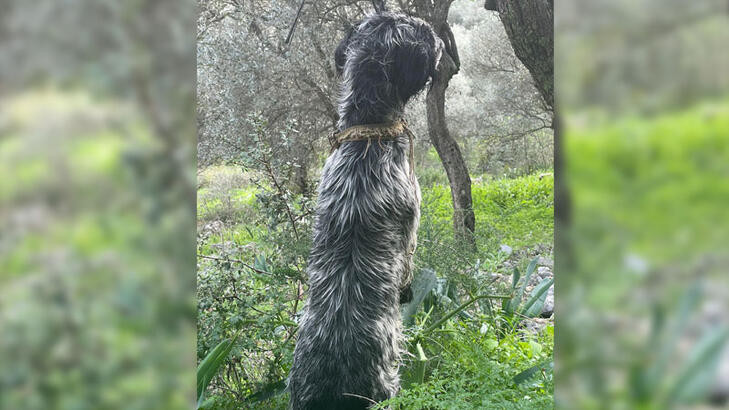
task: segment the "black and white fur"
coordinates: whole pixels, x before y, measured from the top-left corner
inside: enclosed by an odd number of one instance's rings
[[[419,220],[420,190],[409,163],[410,141],[404,133],[395,140],[344,142],[326,161],[320,183],[313,244],[308,266],[309,296],[301,321],[289,381],[290,401],[292,410],[363,409],[395,395],[399,388],[398,365],[400,350],[401,327],[398,303],[400,292],[411,280],[410,270]],[[401,117],[405,104],[435,76],[442,43],[429,25],[420,19],[388,12],[379,12],[368,16],[350,30],[335,52],[335,63],[342,80],[341,96],[339,102],[339,130],[358,125],[393,122]]]

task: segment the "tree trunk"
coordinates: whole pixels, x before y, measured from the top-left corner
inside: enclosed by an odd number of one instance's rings
[[[475,244],[473,235],[475,227],[475,217],[472,205],[471,186],[470,176],[461,152],[457,143],[450,134],[445,119],[445,94],[449,81],[458,71],[457,65],[449,55],[444,53],[439,66],[439,73],[427,95],[426,101],[428,130],[430,139],[436,150],[446,171],[451,189],[452,201],[454,209],[453,221],[455,237],[466,240],[471,246]]]
[[[554,145],[555,207],[554,213],[555,225],[555,244],[557,248],[555,264],[561,270],[570,270],[574,263],[569,231],[571,220],[571,204],[570,193],[565,181],[562,130],[559,115],[554,106],[554,102],[553,15],[553,0],[486,0],[484,6],[486,10],[498,11],[501,20],[516,56],[529,71],[545,103],[554,113],[552,127],[554,131]]]
[[[426,97],[426,106],[429,137],[440,158],[448,177],[454,210],[453,221],[455,237],[469,244],[471,248],[475,250],[475,217],[472,205],[471,184],[469,172],[460,149],[448,130],[445,117],[445,93],[451,78],[460,70],[460,62],[456,42],[447,20],[450,6],[453,0],[446,0],[434,1],[422,0],[411,2],[413,9],[404,11],[408,14],[413,14],[422,18],[431,25],[444,44],[444,49],[438,68],[438,72]]]
[[[486,0],[484,6],[487,10],[498,11],[501,20],[516,56],[521,61],[531,74],[537,88],[545,102],[550,108],[554,110],[553,41],[554,32],[553,27],[553,0]]]

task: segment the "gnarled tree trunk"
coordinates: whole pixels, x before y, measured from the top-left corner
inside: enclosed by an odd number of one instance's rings
[[[451,189],[452,201],[454,209],[453,223],[456,236],[474,244],[473,234],[475,227],[475,217],[472,205],[471,186],[470,176],[461,152],[458,145],[449,132],[445,119],[445,93],[450,79],[458,72],[458,68],[452,58],[444,53],[439,66],[439,73],[427,95],[426,102],[428,128],[429,136],[437,152],[446,171]]]
[[[425,0],[412,2],[415,14],[428,21],[444,43],[444,49],[438,68],[438,73],[426,97],[426,106],[429,137],[439,155],[449,180],[454,210],[453,221],[455,236],[475,248],[475,242],[473,234],[475,229],[475,217],[472,204],[471,185],[471,180],[465,161],[457,143],[448,130],[445,117],[445,93],[450,80],[460,70],[460,62],[454,36],[447,21],[449,10],[452,0],[444,0],[433,2]]]
[[[516,56],[521,61],[531,74],[537,88],[545,102],[552,110],[554,106],[553,32],[553,1],[549,0],[486,0],[484,6],[487,10],[498,11],[501,20]]]
[[[545,103],[554,113],[552,127],[554,131],[555,208],[555,244],[558,250],[555,261],[561,271],[572,267],[573,259],[571,243],[567,235],[571,219],[570,194],[565,180],[563,151],[560,118],[555,109],[554,94],[554,5],[552,0],[486,0],[484,6],[486,10],[498,11],[501,20],[516,56],[523,63],[530,73],[539,92]]]

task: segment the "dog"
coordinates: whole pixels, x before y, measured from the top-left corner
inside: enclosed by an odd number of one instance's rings
[[[290,407],[294,410],[365,409],[378,402],[393,397],[399,389],[398,364],[402,336],[399,308],[400,294],[406,294],[412,276],[411,267],[420,215],[420,190],[413,171],[413,136],[401,119],[406,103],[434,79],[443,44],[429,25],[421,19],[385,11],[380,11],[369,15],[350,29],[335,51],[335,65],[342,84],[338,108],[340,119],[332,153],[326,161],[319,186],[312,247],[307,270],[309,278],[309,296],[300,321],[292,368],[289,377]]]

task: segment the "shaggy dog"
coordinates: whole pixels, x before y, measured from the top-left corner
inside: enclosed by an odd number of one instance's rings
[[[333,152],[326,162],[320,183],[313,242],[308,268],[309,282],[309,298],[300,325],[289,382],[290,402],[293,410],[362,409],[393,396],[399,388],[397,363],[400,351],[401,328],[398,299],[401,291],[409,285],[419,217],[420,191],[413,171],[412,152],[413,137],[401,119],[405,104],[434,76],[443,45],[429,25],[420,19],[388,12],[379,12],[368,16],[350,30],[335,52],[335,63],[342,82],[339,104],[339,133]]]

